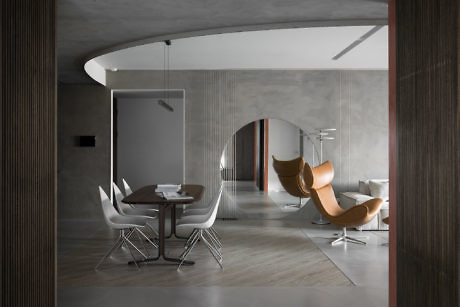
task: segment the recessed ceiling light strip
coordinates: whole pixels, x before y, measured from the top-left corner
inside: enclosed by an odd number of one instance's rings
[[[384,26],[382,25],[377,25],[367,32],[362,36],[356,40],[351,44],[344,49],[342,51],[332,58],[332,60],[337,60],[367,39],[378,31]]]

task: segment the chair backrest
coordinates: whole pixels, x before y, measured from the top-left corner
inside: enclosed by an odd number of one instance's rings
[[[301,157],[292,160],[284,161],[278,160],[272,155],[273,161],[273,166],[284,189],[290,194],[297,197],[309,197],[309,191],[305,189],[305,186],[302,177],[302,171],[304,167],[304,159]]]
[[[114,183],[113,184],[113,188],[116,201],[117,208],[118,210],[121,214],[126,213],[126,209],[128,209],[132,207],[128,204],[123,203],[122,201],[124,197],[123,193],[121,191],[118,186]]]
[[[319,211],[327,218],[338,216],[344,212],[337,202],[331,183],[334,177],[334,170],[332,165],[328,160],[322,164],[312,169],[309,164],[305,162],[304,177],[306,188],[310,190],[311,195],[314,202]]]
[[[132,194],[132,190],[124,178],[122,180],[125,192],[126,197],[127,196],[131,194]]]
[[[113,227],[114,224],[112,223],[111,219],[117,216],[119,216],[119,214],[115,209],[111,201],[103,189],[99,186],[99,190],[101,202],[104,218],[106,222],[109,227]]]
[[[223,184],[221,184],[221,185],[218,192],[213,198],[211,201],[211,209],[207,216],[207,218],[205,222],[203,223],[205,224],[204,227],[207,228],[211,227],[214,223],[216,218],[218,209],[220,202],[223,189]]]

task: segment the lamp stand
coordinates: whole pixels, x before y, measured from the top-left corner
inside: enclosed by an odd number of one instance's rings
[[[324,131],[335,131],[335,129],[319,129],[318,137],[320,144],[320,161],[319,165],[321,165],[323,161],[323,142],[326,138],[326,140],[330,140],[335,139],[330,137],[324,137],[328,135],[328,133]],[[323,218],[322,214],[318,212],[318,216],[316,219],[312,220],[312,224],[319,225],[325,225],[330,224],[330,222]]]

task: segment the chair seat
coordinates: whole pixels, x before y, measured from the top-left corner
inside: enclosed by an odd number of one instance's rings
[[[368,214],[374,217],[378,213],[381,208],[383,201],[381,198],[375,198],[370,200],[369,200],[362,204],[362,205],[367,207],[369,211],[368,210]]]
[[[201,221],[191,222],[182,222],[180,220],[178,224],[176,224],[176,229],[205,229],[210,227],[205,222],[207,221],[199,222]]]
[[[159,210],[153,209],[135,208],[124,208],[122,213],[126,215],[148,216],[151,217],[157,217],[158,211]]]
[[[187,210],[182,213],[182,216],[202,215],[206,215],[210,210],[209,208],[198,208],[196,209],[191,209]]]

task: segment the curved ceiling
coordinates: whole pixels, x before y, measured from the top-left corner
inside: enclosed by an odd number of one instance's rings
[[[336,60],[332,58],[374,28],[373,26],[355,26],[351,27],[321,27],[297,29],[267,30],[202,36],[173,40],[170,49],[170,70],[227,69],[388,69],[388,27],[383,27],[367,39]],[[95,58],[90,61],[102,67],[101,71],[110,70],[162,70],[164,66],[164,43],[158,42],[124,49],[106,54]],[[93,79],[98,80],[95,74],[85,67],[88,73]]]
[[[65,83],[85,83],[92,82],[83,70],[83,63],[90,58],[107,52],[103,50],[116,50],[122,47],[138,45],[137,41],[162,40],[168,38],[174,38],[222,32],[234,32],[244,30],[253,30],[298,27],[344,25],[362,25],[385,24],[387,17],[387,0],[155,0],[60,0],[58,4],[57,31],[58,73],[59,81]]]

